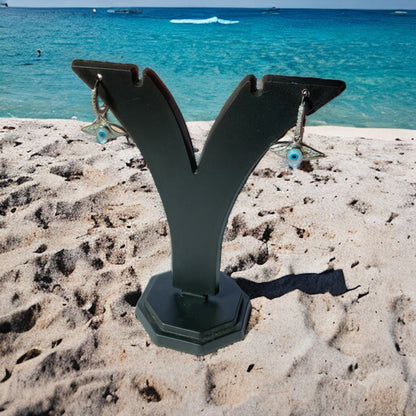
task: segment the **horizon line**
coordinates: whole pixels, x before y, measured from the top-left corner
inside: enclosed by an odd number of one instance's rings
[[[185,9],[255,9],[253,10],[262,9],[273,9],[273,6],[260,6],[256,7],[240,6],[181,6],[112,6],[104,6],[100,7],[92,6],[25,6],[8,6],[7,9],[14,8],[53,9],[94,9],[123,8],[127,9],[134,8],[138,8],[142,9],[151,8],[176,9],[180,8]],[[397,11],[401,10],[406,11],[414,11],[416,8],[402,8],[361,8],[329,7],[325,8],[319,7],[276,7],[276,9],[284,9],[289,10],[293,9],[310,10],[362,10],[375,11],[379,10],[390,11]]]

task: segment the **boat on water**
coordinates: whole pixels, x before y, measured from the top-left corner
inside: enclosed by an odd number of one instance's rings
[[[262,13],[265,14],[279,14],[280,12],[280,8],[274,7],[271,8],[262,10]]]
[[[393,14],[404,15],[408,13],[406,10],[395,10],[393,13]]]
[[[108,9],[107,11],[108,13],[121,14],[142,14],[144,10],[140,9],[135,9],[127,8],[125,9]]]
[[[0,2],[0,7],[4,7],[2,8],[6,7],[10,7],[8,5],[8,3],[3,3],[5,2],[1,3]]]

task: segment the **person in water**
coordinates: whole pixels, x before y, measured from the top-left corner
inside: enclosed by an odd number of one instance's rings
[[[37,49],[36,53],[37,51],[37,56],[40,57],[41,57],[42,51],[40,49]]]

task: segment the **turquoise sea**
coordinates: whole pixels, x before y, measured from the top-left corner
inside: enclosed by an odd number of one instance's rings
[[[311,124],[330,124],[372,127],[416,128],[416,10],[399,13],[392,11],[282,9],[277,13],[270,13],[260,9],[235,9],[145,8],[138,11],[143,13],[112,13],[105,9],[72,9],[0,8],[0,117],[61,118],[75,117],[85,121],[93,119],[88,88],[71,72],[72,59],[86,59],[137,64],[140,68],[149,67],[155,70],[172,92],[187,121],[214,119],[228,97],[244,76],[251,74],[261,77],[266,74],[272,74],[341,79],[347,83],[347,91],[308,119]],[[41,57],[37,56],[36,49],[42,50]]]

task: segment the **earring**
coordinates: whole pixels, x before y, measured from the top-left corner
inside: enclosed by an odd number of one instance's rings
[[[86,133],[95,136],[98,143],[103,144],[115,139],[120,136],[128,135],[127,131],[122,127],[109,121],[106,116],[109,109],[108,105],[99,106],[98,101],[98,87],[102,79],[102,74],[97,74],[96,81],[91,93],[91,103],[94,113],[97,117],[95,121],[91,124],[80,129]]]
[[[306,104],[306,100],[310,95],[309,90],[305,89],[301,91],[302,96],[301,103],[298,110],[297,122],[293,139],[291,142],[279,142],[271,146],[270,149],[279,156],[286,159],[290,167],[298,169],[303,161],[319,158],[326,157],[325,154],[303,143],[303,136],[306,117],[305,110]]]

